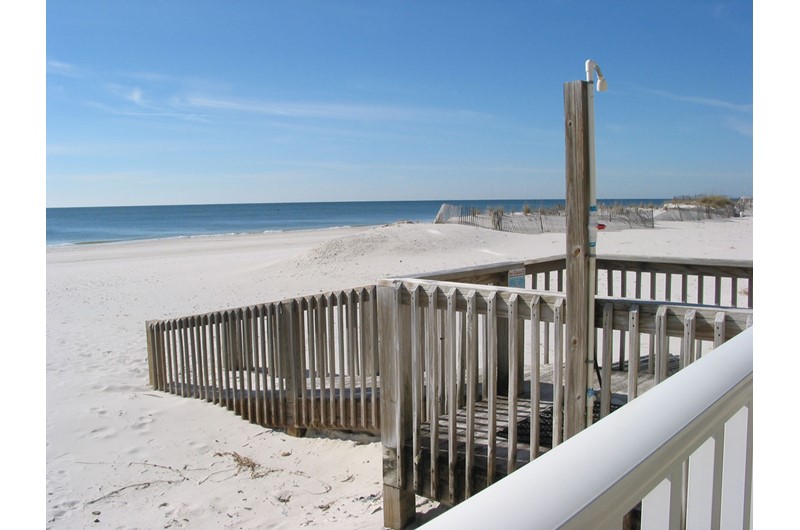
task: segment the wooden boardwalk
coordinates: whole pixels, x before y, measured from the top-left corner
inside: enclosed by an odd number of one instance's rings
[[[428,279],[385,280],[371,286],[174,319],[146,322],[150,382],[154,389],[219,405],[252,423],[302,436],[307,430],[380,433],[383,449],[384,511],[394,520],[409,520],[414,493],[454,506],[558,445],[566,432],[569,398],[565,389],[565,330],[564,257],[434,274]],[[588,389],[596,389],[595,417],[603,417],[695,360],[752,325],[752,263],[674,260],[668,263],[622,258],[599,260],[600,288],[607,296],[597,296],[595,309],[596,355]],[[524,273],[527,289],[507,287],[511,270]]]

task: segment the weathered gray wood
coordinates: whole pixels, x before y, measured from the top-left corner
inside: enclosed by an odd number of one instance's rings
[[[530,434],[530,461],[539,456],[540,438],[539,422],[534,420],[539,416],[541,392],[541,375],[540,326],[540,320],[539,313],[540,299],[537,295],[531,302],[531,316],[530,320],[531,338],[531,358],[530,362],[531,370],[531,405],[529,415],[531,419]]]
[[[638,305],[633,305],[629,313],[629,339],[628,392],[629,400],[638,397],[638,381],[639,373],[640,351],[639,314],[639,309]]]
[[[468,301],[466,319],[467,333],[466,337],[467,343],[466,347],[467,353],[467,417],[465,459],[465,498],[471,497],[474,491],[475,443],[475,403],[477,399],[478,346],[478,325],[476,308],[477,308],[476,292],[472,289],[467,296]]]
[[[178,333],[180,348],[181,369],[182,377],[182,389],[181,393],[182,397],[188,397],[189,395],[190,378],[191,378],[189,357],[187,333],[186,332],[187,326],[186,319],[179,319]]]
[[[497,294],[493,291],[489,296],[487,302],[487,328],[488,356],[488,399],[489,429],[487,445],[487,484],[492,484],[495,478],[496,458],[496,428],[497,401],[498,349],[497,344],[498,336],[498,321],[496,310]]]
[[[241,397],[238,391],[239,387],[239,376],[238,371],[240,367],[239,346],[237,340],[239,336],[238,333],[237,319],[235,310],[228,311],[227,326],[229,346],[228,351],[228,361],[230,373],[230,398],[232,410],[235,414],[240,415],[241,413],[240,409]]]
[[[695,340],[696,318],[696,310],[688,310],[684,317],[684,334],[681,346],[680,369],[684,368],[695,361]]]
[[[314,297],[315,309],[315,316],[314,320],[315,328],[315,344],[317,375],[320,393],[319,410],[320,425],[324,427],[329,426],[327,419],[327,414],[328,410],[327,403],[328,398],[327,389],[327,366],[326,337],[325,310],[322,296],[318,295]]]
[[[299,402],[300,414],[298,423],[300,427],[304,427],[310,424],[311,420],[309,416],[308,381],[307,375],[308,365],[308,346],[303,303],[303,299],[295,299],[294,309],[294,331],[297,385],[297,398]]]
[[[436,373],[438,374],[437,387],[438,392],[435,398],[439,403],[439,410],[446,412],[446,393],[447,387],[446,383],[447,371],[445,364],[446,360],[445,337],[446,333],[445,321],[446,315],[447,300],[445,296],[440,306],[442,309],[437,312],[435,318],[437,322],[437,329],[438,335],[436,363],[438,364]]]
[[[345,294],[341,291],[338,295],[336,310],[337,324],[337,353],[339,378],[338,382],[339,394],[339,426],[346,427],[345,402],[345,365],[344,316]]]
[[[169,386],[171,382],[169,361],[166,350],[166,329],[162,322],[153,322],[152,327],[154,335],[155,345],[154,343],[157,366],[159,373],[158,382],[159,386],[159,390],[165,391],[169,391]]]
[[[508,473],[514,472],[517,456],[517,397],[520,391],[519,386],[519,380],[521,372],[519,359],[523,343],[519,340],[520,332],[518,309],[519,297],[515,292],[509,300],[508,332],[510,341],[509,346],[509,389],[508,398],[509,402],[508,433],[509,446],[507,464]]]
[[[161,360],[162,386],[162,390],[172,393],[175,380],[172,371],[173,366],[169,353],[169,333],[168,328],[165,322],[159,322],[156,328],[158,335],[158,349]]]
[[[151,346],[153,349],[153,360],[155,372],[152,385],[153,383],[155,390],[168,391],[169,381],[169,375],[167,369],[167,357],[166,342],[167,338],[166,329],[163,322],[155,321],[150,321],[145,325],[151,337],[147,339],[151,341]]]
[[[550,330],[551,324],[547,321],[543,321],[541,325],[542,325],[543,329],[543,345],[544,355],[543,364],[550,364]]]
[[[254,331],[256,339],[254,344],[255,374],[254,372],[258,421],[261,426],[269,426],[269,418],[267,410],[268,404],[267,397],[269,393],[267,381],[268,375],[268,370],[266,360],[266,342],[267,338],[264,317],[264,305],[258,305],[254,307]]]
[[[236,344],[237,378],[238,392],[239,414],[244,419],[249,419],[248,407],[250,400],[250,394],[247,387],[249,379],[249,369],[247,356],[248,350],[248,346],[245,342],[249,339],[245,321],[245,312],[246,308],[238,308],[235,311],[236,319],[235,317],[236,334],[235,332]]]
[[[202,375],[201,378],[201,397],[207,402],[212,402],[211,389],[214,380],[210,380],[209,356],[211,352],[209,343],[211,339],[208,320],[208,315],[200,315],[197,320],[200,338],[200,354]]]
[[[486,400],[488,395],[488,376],[489,372],[488,365],[488,323],[486,313],[482,314],[478,314],[479,332],[479,352],[480,362],[479,377],[481,382],[479,394],[481,400]],[[481,296],[476,296],[476,305]]]
[[[590,187],[590,143],[589,102],[591,86],[587,81],[573,81],[564,84],[565,131],[566,145],[566,308],[565,394],[568,398],[565,404],[564,438],[568,439],[586,427],[587,362],[589,358],[589,304],[593,303],[594,293],[589,293],[589,259],[591,250],[589,246],[589,209],[591,204]],[[613,293],[613,272],[608,273],[608,290]]]
[[[554,317],[554,332],[555,338],[554,343],[553,400],[552,447],[555,448],[562,440],[562,429],[564,424],[562,411],[564,402],[564,382],[563,367],[565,347],[564,346],[564,299],[559,299],[556,303]]]
[[[656,314],[655,318],[656,334],[655,332],[656,351],[655,355],[656,359],[656,370],[654,376],[656,384],[660,383],[667,378],[668,368],[668,361],[669,353],[668,349],[667,320],[667,311],[665,306],[660,306]]]
[[[412,467],[406,467],[403,456],[405,440],[405,433],[410,433],[412,420],[410,395],[411,389],[411,375],[410,357],[406,353],[409,348],[410,314],[402,305],[399,291],[402,285],[398,284],[394,287],[382,287],[378,289],[379,317],[379,339],[380,369],[382,381],[381,410],[382,421],[381,440],[383,451],[384,526],[395,529],[401,529],[415,517],[414,491],[410,486],[414,482],[407,480],[406,476]]]
[[[161,350],[161,335],[159,332],[159,323],[154,321],[147,321],[145,324],[145,330],[147,341],[147,348],[149,375],[149,382],[152,387],[157,390],[164,390],[164,372],[162,368],[162,362],[163,356]]]
[[[625,270],[650,273],[670,271],[676,273],[703,274],[709,276],[713,276],[723,270],[725,275],[734,275],[745,279],[752,271],[752,261],[739,260],[681,258],[670,258],[643,256],[626,256],[616,255],[612,257],[606,256],[597,256],[597,270]],[[565,260],[563,255],[538,258],[521,262],[512,262],[460,268],[422,274],[419,278],[444,281],[456,281],[475,284],[488,284],[498,275],[513,269],[524,268],[527,274],[540,275],[534,276],[532,288],[539,289],[545,273],[565,268]]]
[[[237,389],[238,385],[237,381],[238,359],[236,337],[237,339],[236,328],[236,319],[234,310],[230,310],[226,312],[226,327],[228,344],[227,355],[228,367],[230,378],[230,398],[229,398],[231,409],[235,414],[239,414],[239,397],[237,394]]]
[[[613,306],[610,302],[603,305],[603,328],[602,369],[601,406],[601,419],[610,413],[611,391],[611,374],[613,347],[613,330],[612,326],[613,320]]]
[[[236,311],[237,318],[236,322],[237,330],[237,360],[239,364],[238,374],[240,413],[243,419],[249,419],[248,409],[249,397],[249,393],[247,390],[247,381],[249,375],[246,355],[248,346],[244,343],[247,339],[247,333],[245,327],[245,317],[244,313],[246,308],[238,308]]]
[[[352,427],[356,427],[356,395],[355,391],[356,387],[356,372],[355,359],[357,358],[358,338],[358,334],[356,318],[356,300],[354,295],[354,291],[350,290],[347,295],[348,311],[347,310],[348,348],[347,361],[349,378],[350,402],[349,419],[348,424]]]
[[[336,343],[334,329],[334,322],[335,318],[334,305],[335,295],[331,293],[327,298],[326,311],[328,364],[329,372],[330,406],[329,423],[332,426],[337,424],[336,415],[336,380],[335,345]],[[342,399],[341,395],[338,399]]]
[[[157,389],[163,391],[168,391],[169,385],[168,360],[166,350],[166,333],[162,321],[149,321],[146,325],[151,335],[154,359],[158,373],[154,379]]]
[[[250,308],[244,308],[241,312],[241,321],[242,333],[241,337],[242,343],[241,371],[240,374],[241,378],[242,404],[242,417],[253,423],[251,376],[250,376],[252,368],[251,364],[250,353],[252,348],[251,339],[252,336],[250,326]]]
[[[200,389],[201,383],[200,375],[202,362],[200,358],[200,350],[199,331],[197,323],[197,317],[190,317],[188,320],[188,329],[190,349],[190,355],[192,371],[192,394],[194,398],[198,399],[202,398]]]
[[[214,338],[213,345],[212,367],[213,379],[216,383],[214,387],[213,403],[222,406],[222,393],[223,385],[222,362],[221,329],[221,315],[215,312],[211,317]]]
[[[275,308],[274,304],[269,304],[266,308],[265,321],[268,338],[267,343],[267,369],[269,378],[270,394],[270,415],[273,426],[283,421],[283,415],[281,407],[280,394],[278,390],[279,381],[276,376],[278,371],[277,354],[277,330],[275,316]]]
[[[232,410],[230,378],[230,342],[228,324],[228,311],[220,313],[221,349],[221,356],[220,369],[223,376],[222,393],[222,400],[224,405],[228,410]]]
[[[446,387],[448,419],[449,426],[448,437],[448,491],[450,502],[455,505],[456,499],[456,463],[458,456],[456,449],[456,427],[458,398],[456,381],[457,377],[456,366],[457,347],[456,342],[456,304],[455,300],[456,290],[452,289],[447,293],[448,302],[447,306],[445,342]]]
[[[371,343],[370,367],[369,367],[372,379],[372,392],[371,396],[372,416],[372,425],[375,429],[380,427],[380,422],[377,405],[378,389],[378,368],[379,364],[378,353],[378,315],[377,292],[376,287],[372,286],[370,293],[371,300],[370,345]]]
[[[640,333],[655,333],[655,315],[658,309],[662,307],[667,310],[667,324],[666,333],[671,337],[683,337],[683,317],[688,310],[695,310],[697,314],[697,323],[696,334],[698,339],[713,341],[714,337],[714,321],[717,309],[699,306],[692,306],[676,303],[639,301],[641,316]],[[726,309],[726,340],[746,329],[746,322],[748,317],[752,316],[752,310],[743,308]],[[613,329],[618,330],[627,330],[627,319],[626,315],[634,301],[628,300],[616,300],[602,297],[597,299],[596,305],[601,307],[604,303],[609,302],[613,304],[615,313]],[[602,320],[596,318],[596,326],[602,327]]]
[[[281,425],[287,425],[289,413],[287,393],[289,389],[288,379],[287,356],[285,345],[288,341],[287,337],[286,320],[283,314],[282,303],[275,303],[273,307],[275,338],[275,358],[276,380],[278,391],[278,400],[279,420]]]
[[[366,324],[365,317],[370,316],[362,304],[366,298],[377,306],[377,296],[371,296],[371,291],[351,291],[343,304],[331,303],[343,307],[344,342],[345,361],[337,373],[334,362],[328,372],[324,366],[327,353],[318,344],[327,344],[327,334],[323,338],[318,329],[326,330],[328,324],[316,312],[324,313],[312,298],[293,300],[299,311],[292,316],[295,354],[276,348],[270,354],[270,346],[275,339],[270,333],[270,318],[262,318],[262,306],[232,310],[224,322],[221,313],[212,313],[168,321],[146,329],[148,344],[148,366],[151,371],[151,381],[167,390],[220,403],[230,399],[232,407],[245,418],[261,423],[277,415],[267,414],[276,401],[271,398],[275,388],[290,391],[292,370],[281,371],[279,366],[294,359],[296,363],[308,362],[308,380],[303,370],[297,375],[301,384],[308,384],[310,395],[304,389],[299,397],[312,400],[301,412],[308,413],[292,415],[303,424],[318,421],[315,408],[323,407],[326,413],[330,408],[322,385],[337,374],[349,377],[350,415],[342,420],[349,427],[366,428],[365,398],[370,397],[374,408],[378,403],[377,377],[372,377],[373,390],[367,394],[363,378],[371,373],[365,369],[368,359],[366,327],[378,328],[378,323]],[[488,401],[477,405],[470,396],[472,359],[471,328],[475,331],[475,387],[481,373],[480,366],[482,361],[487,363],[483,375],[489,372],[489,326],[487,298],[494,292],[493,316],[507,321],[509,351],[509,372],[506,381],[512,394],[508,399],[495,395],[494,429],[508,426],[511,440],[495,439],[492,480],[496,480],[509,470],[520,465],[519,459],[536,458],[537,448],[520,448],[515,459],[508,451],[516,451],[519,434],[515,432],[516,418],[509,408],[535,417],[534,408],[539,395],[538,378],[539,361],[533,363],[534,350],[541,345],[542,325],[553,326],[557,352],[564,353],[563,318],[554,307],[563,297],[505,289],[499,286],[476,290],[473,286],[444,284],[447,294],[428,284],[427,289],[435,293],[431,298],[421,282],[410,281],[408,289],[398,289],[402,311],[408,311],[413,291],[418,293],[419,300],[411,303],[418,308],[416,330],[408,332],[408,340],[417,340],[420,363],[424,370],[430,356],[441,361],[449,359],[446,369],[436,372],[432,382],[446,381],[433,388],[435,397],[441,388],[442,404],[447,406],[448,418],[436,416],[440,434],[449,440],[434,445],[448,449],[449,455],[442,460],[456,465],[456,473],[448,472],[447,479],[454,486],[437,489],[437,497],[448,503],[454,500],[453,487],[458,488],[458,500],[480,488],[482,477],[470,475],[474,471],[482,475],[483,451],[474,452],[476,445],[489,439],[489,412],[482,416],[475,411],[475,405],[485,406],[488,412]],[[691,343],[702,341],[724,341],[752,324],[752,310],[727,310],[721,322],[715,309],[688,307],[684,304],[669,304],[660,309],[661,319],[656,323],[658,304],[628,300],[605,300],[598,298],[598,308],[610,302],[612,333],[620,331],[621,362],[624,342],[630,352],[629,372],[634,372],[638,364],[638,345],[633,345],[642,333],[660,333],[654,344],[670,337],[682,338],[681,359],[692,358]],[[532,377],[530,401],[513,397],[514,373],[521,372],[522,363],[515,365],[515,352],[523,342],[515,339],[513,327],[521,331],[521,321],[531,317],[531,341]],[[736,291],[745,285],[745,277],[720,273],[726,288],[722,297],[728,300],[728,281],[731,286],[731,306],[743,302],[748,293]],[[427,385],[420,384],[426,391],[409,409],[418,411],[418,420],[413,420],[415,428],[431,408],[421,408],[421,401],[429,395]],[[563,360],[558,364],[561,373],[554,378],[555,401],[566,401],[563,391]],[[682,265],[676,265],[673,273],[681,276],[681,299],[693,278]],[[420,454],[415,447],[406,447],[407,454],[398,454],[398,460],[407,459],[410,464],[403,469],[413,470],[412,464]],[[453,458],[453,444],[461,451],[460,455],[472,454],[472,471],[467,471],[467,464]],[[420,473],[426,480],[418,482],[409,475],[408,489],[423,488],[428,491],[428,473]],[[628,272],[636,269],[617,268],[620,272],[620,288],[624,295],[629,289],[625,284]],[[429,318],[431,299],[434,305],[451,302],[447,311],[436,309]],[[686,326],[687,319],[694,321],[696,330],[693,342]],[[497,386],[498,378],[486,378],[482,391],[488,395],[490,379]],[[273,355],[279,360],[275,371],[268,368]],[[552,269],[537,280],[559,274],[559,269]],[[629,399],[634,398],[636,391],[629,378]],[[427,442],[428,431],[423,423],[420,438]],[[432,322],[435,340],[429,342],[428,327]],[[373,412],[372,426],[381,423],[380,415]],[[342,400],[347,399],[347,393],[330,392]],[[563,416],[555,421],[557,439]],[[353,414],[355,399],[359,399],[359,414]],[[277,373],[278,382],[271,386],[268,379]],[[233,375],[232,385],[225,387],[225,378]],[[431,363],[431,370],[424,371],[426,381],[436,363]],[[664,355],[659,355],[658,362],[650,365],[660,367]],[[353,394],[353,383],[361,389],[360,394]],[[428,460],[423,447],[422,452],[426,471]],[[450,438],[451,431],[457,431],[458,438]],[[539,436],[538,429],[534,428],[532,437]],[[464,452],[472,436],[471,449]],[[407,438],[412,442],[413,433],[409,430]],[[466,406],[463,410],[459,405],[465,399]],[[470,420],[472,424],[472,434],[468,433]],[[456,388],[455,394],[451,388],[454,381]],[[450,413],[455,403],[456,414]],[[298,348],[306,352],[298,356]],[[698,283],[702,283],[702,276],[698,276]],[[287,422],[274,422],[283,426]],[[455,372],[455,377],[445,375]],[[331,333],[331,341],[337,334]]]
[[[321,301],[319,295],[306,298],[307,311],[306,320],[306,326],[308,357],[308,385],[310,392],[309,398],[310,414],[310,426],[316,426],[322,428],[327,426],[322,418],[327,418],[325,409],[328,397],[324,389],[326,376],[321,328],[320,324],[322,312]]]
[[[147,354],[149,373],[149,385],[157,389],[159,388],[156,354],[156,341],[154,335],[154,325],[148,320],[145,324],[145,330],[147,342],[146,346],[147,348]]]
[[[169,321],[172,356],[175,370],[174,389],[174,394],[183,396],[186,386],[183,381],[185,375],[183,357],[183,353],[180,346],[181,340],[181,334],[180,321],[177,319]]]
[[[431,452],[430,467],[431,499],[437,496],[439,477],[438,467],[439,445],[439,401],[438,397],[439,375],[439,351],[438,347],[439,341],[437,329],[437,308],[438,298],[437,293],[438,289],[434,287],[429,293],[427,318],[428,324],[428,346],[429,354],[428,397],[430,432],[430,442]]]
[[[265,329],[264,312],[264,305],[258,305],[255,311],[258,337],[257,350],[255,356],[258,360],[258,368],[255,375],[256,379],[256,388],[258,403],[258,420],[260,425],[265,426],[269,426],[268,408],[267,397],[269,394],[267,382],[268,372],[266,357],[266,342],[267,338]]]
[[[413,483],[414,491],[420,491],[422,482],[422,470],[420,465],[422,454],[421,426],[422,422],[422,409],[424,405],[423,393],[424,389],[423,379],[422,346],[420,339],[420,329],[422,325],[420,314],[420,295],[423,287],[416,285],[411,292],[411,333],[412,337],[411,344],[412,388],[412,427]]]
[[[366,295],[364,289],[359,289],[357,296],[358,351],[357,360],[359,377],[360,397],[360,411],[361,427],[365,429],[368,425],[367,418],[367,394],[366,371],[367,367],[366,360],[366,351],[368,347],[366,336],[366,331],[367,327],[365,319],[365,313]]]
[[[303,437],[305,432],[307,396],[306,362],[306,348],[304,330],[304,311],[302,298],[296,298],[287,302],[290,306],[291,330],[290,354],[291,358],[290,366],[292,371],[294,390],[291,394],[294,401],[293,413],[296,417],[290,424],[286,432],[292,436]]]
[[[252,375],[255,369],[253,360],[254,356],[253,354],[255,350],[254,341],[255,335],[253,329],[253,313],[252,308],[247,308],[244,313],[244,329],[246,334],[244,355],[246,359],[244,363],[246,378],[247,406],[247,418],[250,423],[256,423],[256,418],[255,401],[253,391],[253,384]]]
[[[226,322],[227,326],[228,350],[228,363],[230,375],[230,398],[233,412],[239,415],[239,406],[240,398],[237,392],[238,386],[238,370],[240,366],[239,347],[237,342],[238,334],[236,313],[234,309],[227,311],[227,318]]]
[[[715,348],[719,346],[726,341],[726,314],[723,312],[718,312],[715,319],[714,326],[714,346]]]

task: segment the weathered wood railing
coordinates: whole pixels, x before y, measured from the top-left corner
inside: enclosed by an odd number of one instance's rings
[[[307,428],[381,431],[384,454],[384,508],[386,525],[396,527],[413,517],[414,492],[450,504],[457,504],[562,442],[563,406],[571,397],[564,395],[565,258],[557,257],[435,273],[412,279],[383,280],[377,285],[186,317],[146,322],[150,381],[156,389],[221,405],[253,423],[300,432]],[[595,309],[596,368],[588,380],[597,393],[593,419],[600,419],[752,324],[752,263],[714,260],[664,260],[598,257],[598,291]]]
[[[723,307],[753,309],[753,269],[751,260],[690,259],[617,256],[599,256],[596,263],[596,295],[615,298],[668,302],[673,302],[676,307],[680,304],[696,304]],[[566,260],[562,255],[519,262],[511,262],[428,273],[419,278],[476,284],[524,287],[540,291],[565,293]],[[647,373],[654,375],[657,363],[653,362],[657,345],[654,332],[643,336],[634,343],[626,339],[627,329],[623,326],[614,328],[613,359],[620,367],[625,365],[628,349],[635,347],[648,350]],[[685,342],[686,355],[696,358],[713,347],[716,342],[697,340],[693,346]],[[543,325],[542,334],[544,363],[550,363],[552,325]],[[606,309],[599,306],[595,312],[598,328],[603,329],[602,319]],[[595,342],[608,356],[610,345],[599,342],[601,335]],[[689,329],[696,314],[689,312]]]
[[[410,279],[382,280],[378,285],[381,357],[385,487],[384,497],[407,495],[412,492],[450,504],[457,503],[537,457],[544,446],[557,446],[561,441],[563,395],[563,334],[565,302],[564,294],[504,287]],[[697,342],[719,344],[744,330],[752,321],[752,310],[599,298],[597,304],[601,375],[598,418],[608,415],[616,399],[624,402],[698,358]],[[611,354],[619,337],[614,331],[628,332],[630,358],[638,360],[627,373],[614,382]],[[642,341],[654,335],[656,369],[653,378],[640,369]],[[552,328],[552,363],[544,360],[543,329]],[[539,416],[544,412],[553,418],[546,434]]]
[[[748,330],[717,349],[710,355],[675,376],[601,423],[578,434],[542,458],[428,523],[424,528],[438,529],[491,527],[538,529],[631,528],[625,525],[626,514],[635,506],[640,505],[641,528],[705,528],[746,529],[752,527],[753,462],[753,334]]]
[[[181,396],[202,399],[225,407],[253,423],[286,429],[331,428],[379,432],[377,356],[377,327],[375,287],[371,286],[180,318],[146,322],[151,386]]]
[[[618,256],[598,256],[596,263],[596,294],[610,297],[631,298],[733,307],[753,308],[753,274],[752,261],[744,260],[694,259]],[[483,284],[508,285],[509,278],[520,274],[526,278],[525,286],[537,290],[564,292],[566,260],[563,255],[518,262],[511,262],[434,272],[418,276],[424,279]]]

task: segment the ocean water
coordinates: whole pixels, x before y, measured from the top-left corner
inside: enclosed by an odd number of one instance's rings
[[[61,208],[46,208],[46,245],[52,246],[152,239],[195,237],[226,234],[246,234],[293,230],[379,225],[401,221],[432,222],[443,202],[481,209],[501,206],[507,211],[521,211],[525,203],[534,209],[565,205],[563,200],[530,200],[410,201],[237,204],[109,207]],[[607,199],[599,202],[627,204],[663,204],[663,199]]]

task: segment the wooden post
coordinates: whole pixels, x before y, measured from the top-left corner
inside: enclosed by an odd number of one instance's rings
[[[402,305],[403,288],[400,284],[378,286],[378,297],[379,335],[378,340],[381,381],[381,434],[383,467],[384,527],[400,530],[415,518],[415,497],[413,489],[412,462],[404,458],[404,450],[407,436],[412,435],[411,370],[410,333],[410,310]]]
[[[567,276],[566,293],[565,419],[564,438],[568,438],[584,429],[586,425],[586,401],[589,330],[589,209],[590,205],[589,174],[590,167],[588,98],[591,85],[584,81],[572,81],[564,84],[566,155],[566,272]]]
[[[155,343],[153,336],[155,333],[155,324],[151,323],[151,321],[147,321],[145,325],[147,342],[147,353],[149,373],[149,384],[156,389],[160,389],[157,382],[158,378],[156,376],[156,367],[158,362],[156,359],[154,343]]]

